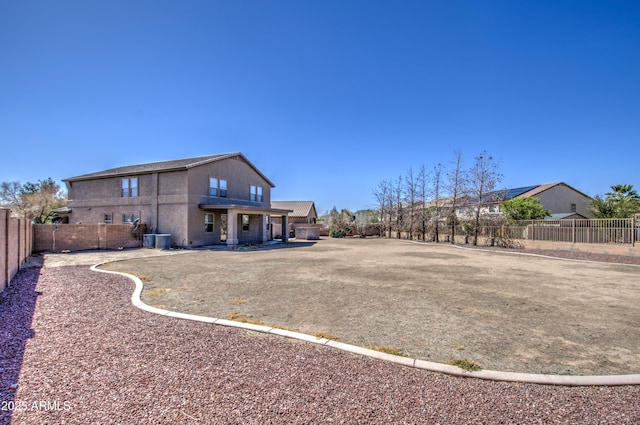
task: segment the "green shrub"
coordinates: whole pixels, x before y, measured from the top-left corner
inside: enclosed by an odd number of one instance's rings
[[[343,230],[337,229],[333,229],[329,231],[329,236],[333,238],[344,238],[346,234],[345,233]]]
[[[456,366],[466,371],[472,372],[474,371],[478,371],[482,370],[482,367],[478,364],[472,360],[464,359],[453,359],[455,360],[450,360],[446,363],[450,365]]]

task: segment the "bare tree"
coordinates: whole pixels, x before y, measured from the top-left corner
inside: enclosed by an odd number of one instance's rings
[[[434,241],[439,243],[439,223],[441,216],[442,205],[441,204],[442,176],[442,164],[438,163],[434,168],[431,177],[431,196],[433,200],[433,211],[432,218],[434,222]]]
[[[406,229],[409,239],[412,240],[416,222],[416,215],[417,185],[417,181],[414,175],[412,167],[410,167],[404,183],[404,199],[407,209],[406,218],[407,218],[405,231]]]
[[[428,192],[427,190],[429,178],[429,173],[423,164],[420,169],[419,173],[417,177],[417,185],[418,201],[420,204],[420,218],[419,222],[423,242],[426,240],[427,228],[427,200]]]
[[[12,182],[2,182],[0,185],[0,206],[6,207],[12,210],[14,215],[20,215],[23,208],[23,201],[21,195],[22,185],[18,182],[14,181]]]
[[[485,149],[475,159],[474,164],[468,173],[468,192],[471,201],[474,207],[473,225],[473,246],[477,245],[477,241],[480,227],[480,219],[482,207],[488,203],[496,200],[491,197],[492,192],[495,191],[496,187],[503,177],[499,170],[499,162],[489,155]]]
[[[450,243],[455,243],[455,230],[457,222],[457,215],[456,210],[458,207],[459,201],[465,191],[466,178],[466,174],[462,167],[462,152],[459,150],[455,152],[455,156],[451,167],[447,172],[446,188],[451,197],[450,209],[448,213],[448,223],[450,227],[451,237]]]
[[[401,174],[394,183],[392,187],[393,201],[393,205],[395,212],[395,222],[396,238],[399,239],[401,238],[401,233],[404,226],[404,209],[402,204],[403,196],[403,179]]]
[[[373,191],[379,215],[380,233],[386,236],[391,236],[392,228],[392,183],[387,180],[383,180]]]

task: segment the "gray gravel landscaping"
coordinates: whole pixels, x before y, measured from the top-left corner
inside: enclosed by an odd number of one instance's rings
[[[124,277],[91,272],[85,265],[23,270],[0,298],[0,403],[0,423],[29,424],[99,424],[120,423],[153,424],[164,423],[217,424],[309,423],[512,424],[545,423],[568,424],[640,424],[640,386],[604,387],[565,387],[491,382],[468,378],[458,378],[404,367],[320,346],[232,328],[180,320],[147,313],[131,305],[132,282]]]

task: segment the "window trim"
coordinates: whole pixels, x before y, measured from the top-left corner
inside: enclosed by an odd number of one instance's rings
[[[241,217],[241,224],[242,232],[249,232],[250,230],[250,216],[247,214],[242,214]],[[246,224],[245,222],[246,219]]]
[[[263,196],[263,190],[262,186],[254,185],[250,185],[250,201],[255,202],[263,202],[264,197]]]
[[[205,233],[213,233],[214,229],[214,223],[215,221],[214,214],[210,213],[205,213],[204,217],[205,229]],[[211,218],[210,219],[210,220],[207,219]]]
[[[209,196],[214,197],[227,197],[227,191],[228,183],[226,179],[221,179],[217,177],[213,177],[209,176]]]
[[[123,212],[122,215],[122,223],[125,224],[133,224],[137,219],[139,223],[140,221],[140,214],[137,212]],[[127,220],[128,215],[129,216],[131,217],[131,221],[127,221]]]
[[[121,179],[121,198],[127,198],[138,197],[139,192],[138,189],[138,185],[139,181],[138,177],[126,177]]]

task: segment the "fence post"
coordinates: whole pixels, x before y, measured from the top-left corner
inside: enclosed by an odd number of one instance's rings
[[[574,218],[572,221],[572,243],[575,244],[576,242],[576,221]]]
[[[4,241],[5,241],[3,249],[4,249],[4,259],[3,269],[4,275],[2,278],[3,282],[2,290],[7,287],[8,287],[11,279],[9,268],[9,248],[10,244],[9,237],[10,213],[10,210],[6,209],[2,209],[0,212],[0,216],[4,215],[3,219],[5,223],[4,224]]]
[[[531,220],[531,229],[532,237],[532,241],[535,241],[535,231],[534,220]]]
[[[636,221],[635,216],[631,218],[631,246],[633,247],[635,246],[636,232]]]

